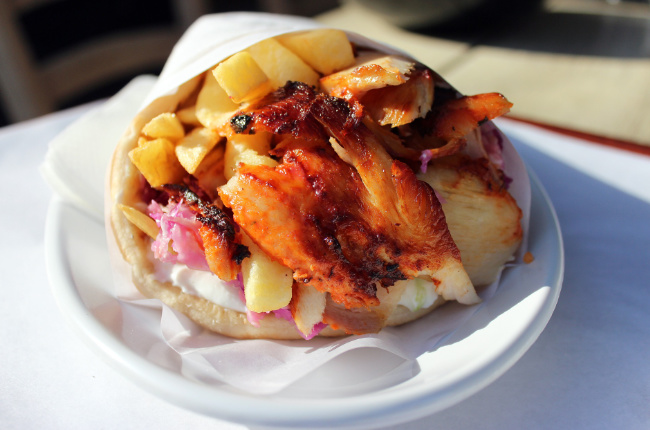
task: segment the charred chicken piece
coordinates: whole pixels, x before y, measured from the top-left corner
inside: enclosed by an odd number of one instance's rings
[[[202,224],[199,230],[205,251],[206,259],[210,270],[222,279],[227,281],[235,279],[241,270],[240,265],[244,258],[251,256],[247,246],[242,245],[237,233],[237,228],[230,216],[217,205],[203,200],[186,185],[171,184],[163,186],[164,190],[168,192],[171,200],[176,201],[183,199],[197,215],[197,219]]]

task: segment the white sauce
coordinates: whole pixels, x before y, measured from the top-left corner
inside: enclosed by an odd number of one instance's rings
[[[416,311],[430,306],[437,300],[438,295],[435,291],[435,286],[433,282],[417,278],[406,281],[407,285],[402,295],[398,304],[406,307],[411,311]]]
[[[210,272],[190,269],[183,265],[167,263],[155,260],[156,279],[161,282],[169,282],[178,287],[185,293],[200,297],[225,308],[241,312],[246,312],[246,308],[241,298],[239,288],[222,280]],[[406,281],[407,285],[398,304],[404,306],[410,310],[414,311],[431,306],[439,296],[435,291],[435,287],[432,282],[417,278]]]
[[[161,282],[170,282],[175,286],[179,287],[185,293],[200,297],[225,308],[241,312],[246,312],[246,308],[240,296],[240,288],[222,280],[214,274],[210,272],[190,269],[184,265],[167,263],[155,259],[156,279]]]

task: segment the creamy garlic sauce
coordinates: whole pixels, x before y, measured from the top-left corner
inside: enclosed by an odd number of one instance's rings
[[[430,306],[437,300],[438,295],[435,291],[435,286],[433,282],[424,280],[424,279],[415,278],[406,281],[407,284],[398,304],[407,308],[411,311],[416,311]]]
[[[241,299],[240,288],[222,280],[214,274],[206,271],[189,269],[186,265],[166,263],[155,259],[155,275],[157,280],[161,282],[170,282],[175,286],[179,287],[185,293],[200,297],[225,308],[240,312],[246,312],[246,307]]]
[[[225,308],[241,312],[246,312],[246,308],[241,298],[240,292],[238,287],[222,280],[210,272],[190,269],[184,265],[167,263],[155,259],[155,277],[160,282],[169,282],[178,287],[185,293],[200,297]],[[435,291],[435,287],[432,282],[417,278],[406,281],[407,285],[398,304],[414,311],[431,306],[439,296]]]

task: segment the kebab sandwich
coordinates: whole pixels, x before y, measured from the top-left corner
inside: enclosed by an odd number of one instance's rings
[[[503,137],[490,121],[508,111],[512,105],[498,93],[462,96],[431,69],[410,58],[353,43],[342,30],[318,29],[271,36],[228,57],[142,110],[116,148],[110,171],[110,223],[123,258],[131,265],[133,282],[145,296],[157,298],[209,330],[236,338],[293,339],[371,333],[418,319],[449,300],[471,305],[480,302],[477,289],[494,281],[505,263],[511,260],[522,239],[521,211],[508,189],[510,179],[501,170],[500,145]]]

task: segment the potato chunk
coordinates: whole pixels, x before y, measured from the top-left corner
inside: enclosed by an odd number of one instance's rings
[[[242,51],[230,57],[219,64],[213,71],[214,76],[219,84],[234,103],[241,103],[246,101],[250,101],[263,96],[272,90],[269,79],[262,69],[248,52]]]
[[[291,303],[293,317],[297,327],[305,336],[309,336],[314,326],[322,321],[324,312],[326,305],[326,293],[317,290],[313,287],[302,283],[297,283],[293,288],[292,305]]]
[[[229,179],[235,175],[237,167],[240,163],[255,165],[263,164],[273,167],[278,163],[267,155],[270,148],[271,135],[262,131],[252,135],[236,134],[229,136],[226,143],[224,173],[226,178]]]
[[[186,173],[176,157],[174,144],[166,139],[161,138],[142,142],[141,146],[136,147],[129,152],[129,156],[131,160],[152,187],[158,187],[165,184],[179,182]]]
[[[196,106],[192,105],[194,106],[189,106],[181,109],[176,112],[176,116],[182,123],[194,126],[198,126],[202,125],[198,119],[196,113]]]
[[[180,163],[189,174],[194,174],[197,168],[203,159],[214,147],[218,142],[220,137],[216,131],[208,128],[196,128],[177,143],[175,150],[176,155]]]
[[[232,101],[211,72],[206,73],[204,84],[198,95],[196,104],[195,113],[198,120],[203,127],[220,130],[239,109],[239,105]]]
[[[260,67],[268,77],[273,88],[276,89],[285,85],[288,80],[302,82],[312,86],[318,86],[319,74],[308,65],[299,57],[280,43],[274,37],[260,42],[246,49]]]
[[[251,251],[251,256],[242,262],[242,270],[246,303],[248,309],[255,312],[267,312],[282,308],[288,305],[291,299],[293,281],[291,269],[272,259],[247,236],[243,235],[242,242]]]
[[[353,65],[355,61],[352,47],[345,33],[341,30],[329,29],[319,29],[306,32],[292,33],[277,37],[281,43],[296,54],[315,70],[325,75],[344,69]]]
[[[142,133],[152,139],[163,138],[170,140],[171,142],[175,142],[184,137],[185,134],[183,126],[174,113],[163,113],[150,120],[142,129]]]
[[[224,185],[227,181],[224,175],[224,159],[225,145],[221,144],[218,144],[205,156],[195,171],[194,176],[198,178],[200,187],[208,192],[212,196],[216,197],[217,189],[220,186]]]

